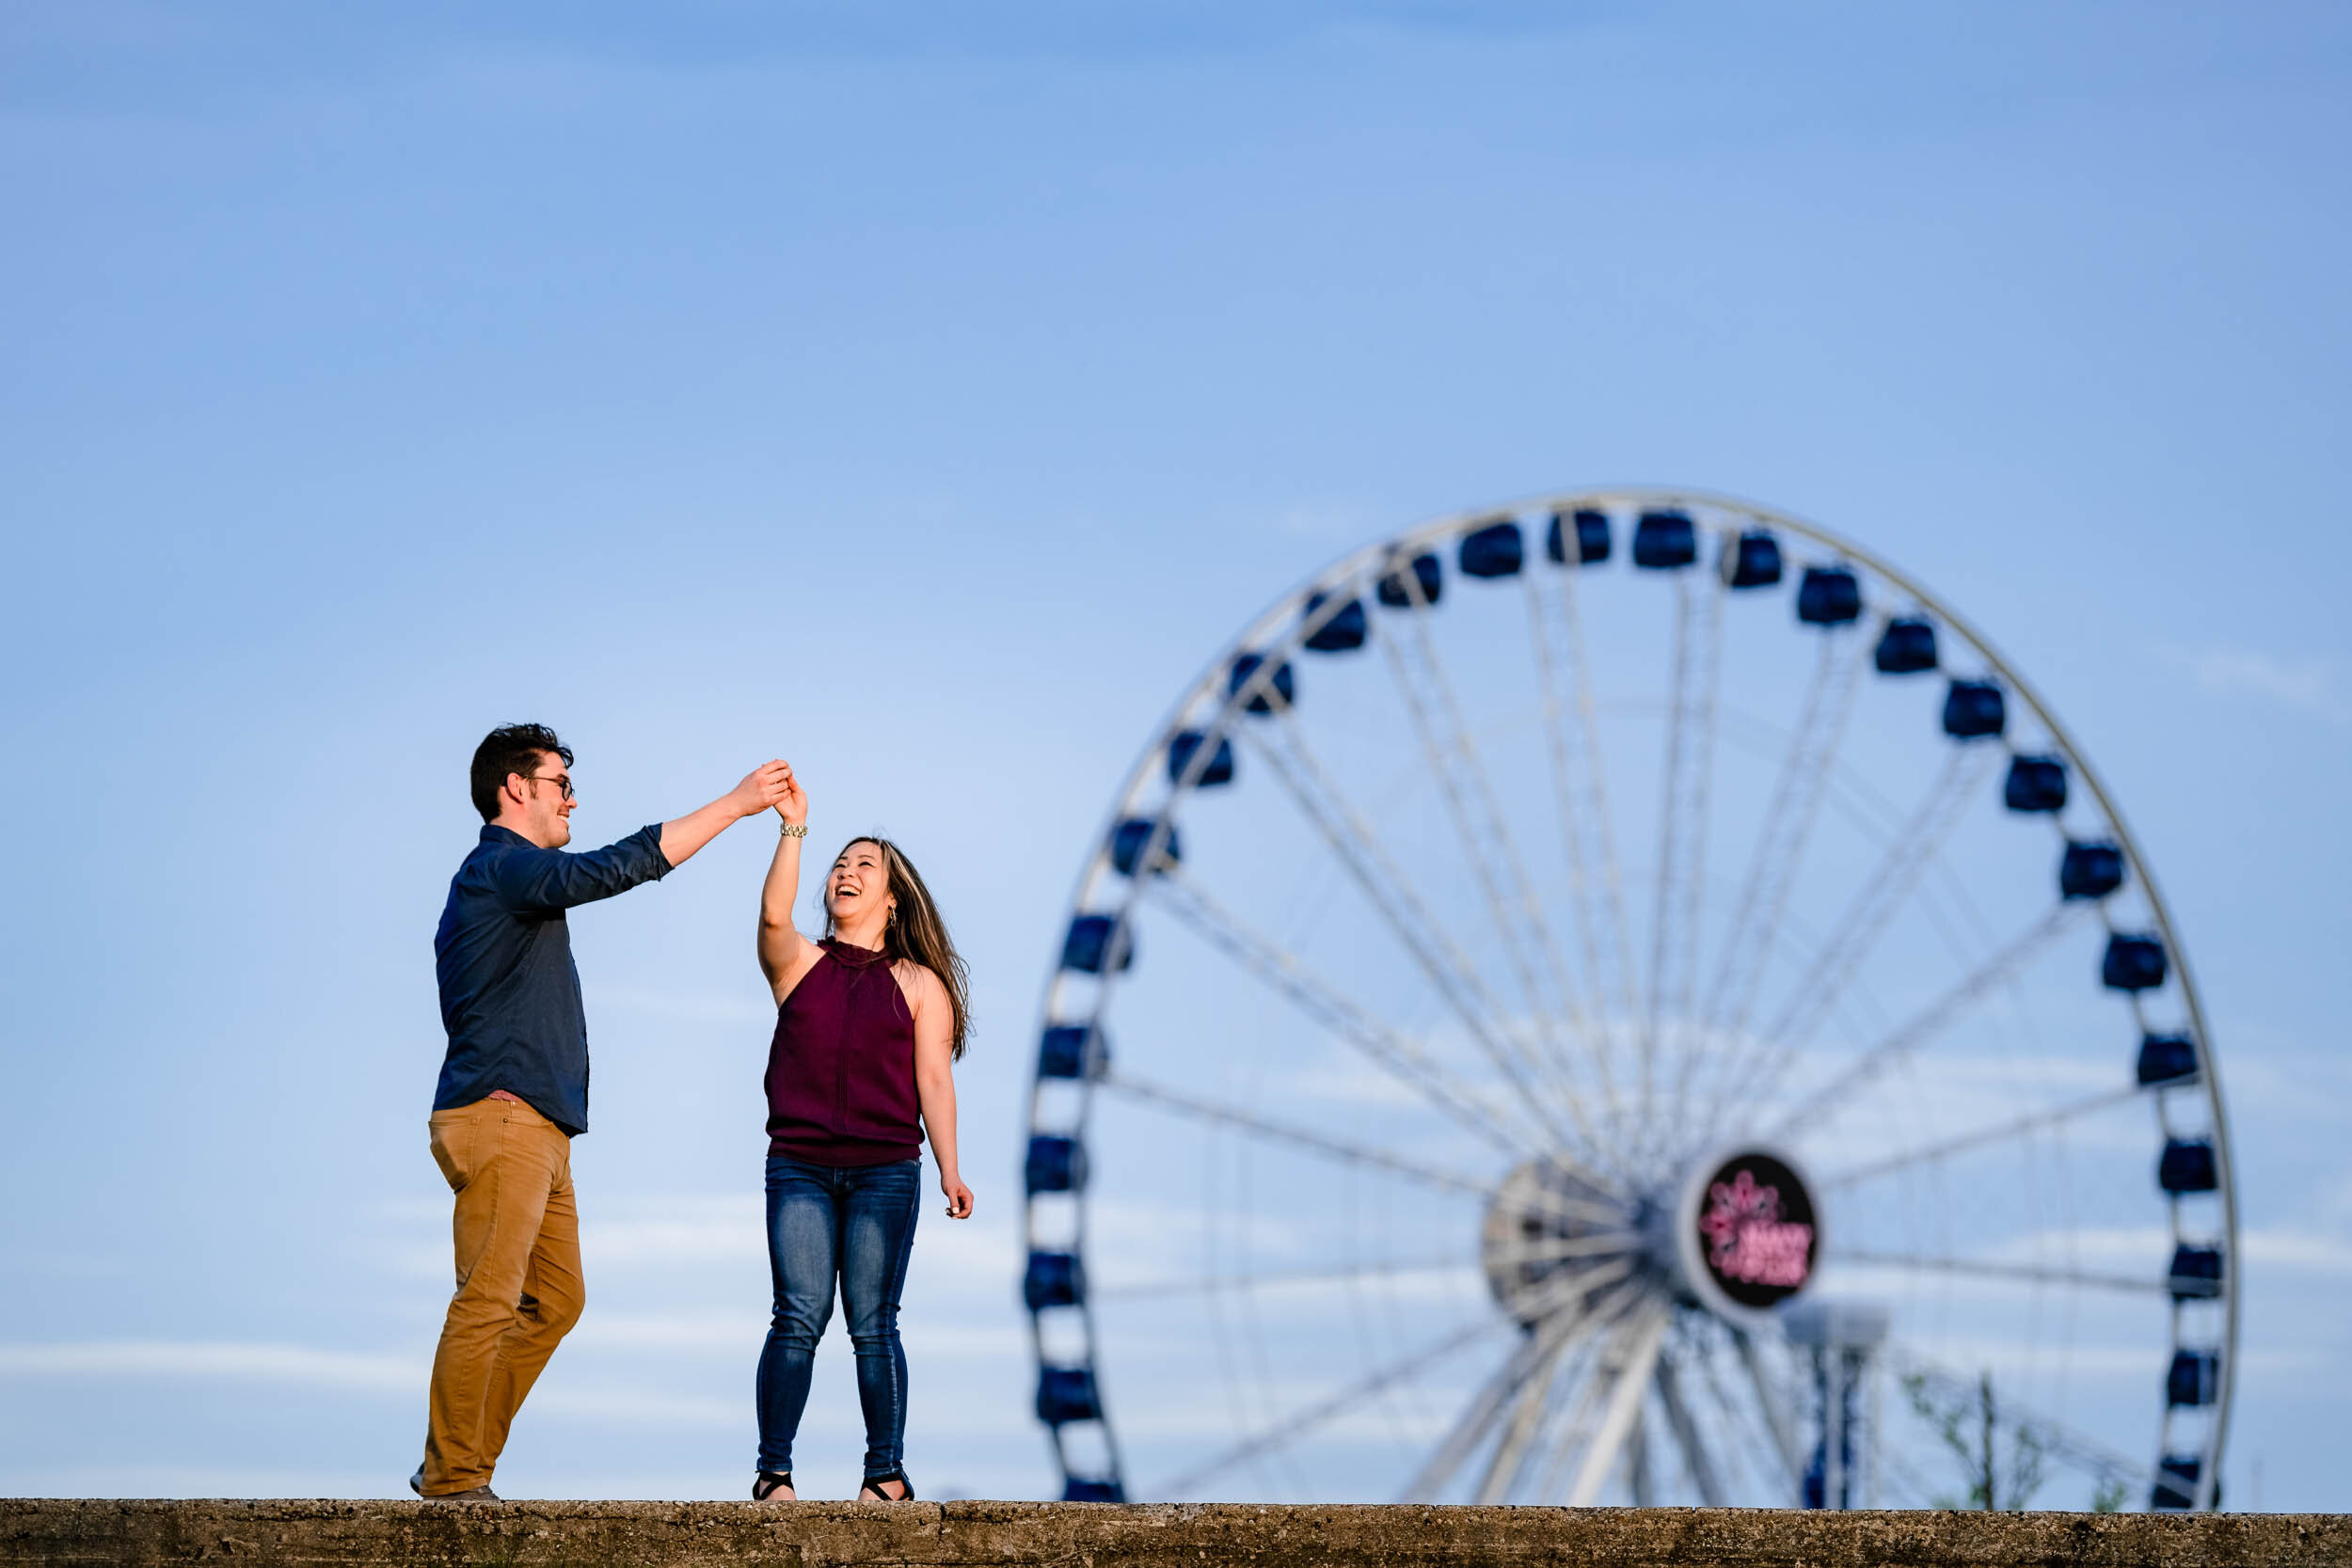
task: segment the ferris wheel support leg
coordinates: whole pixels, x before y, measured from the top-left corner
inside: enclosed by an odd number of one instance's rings
[[[1659,1302],[1640,1313],[1614,1348],[1618,1351],[1606,1373],[1610,1380],[1610,1396],[1601,1422],[1565,1500],[1572,1507],[1591,1506],[1611,1474],[1639,1416],[1672,1309]]]
[[[1552,1342],[1549,1353],[1522,1383],[1509,1419],[1473,1498],[1478,1504],[1490,1505],[1505,1501],[1516,1483],[1549,1403],[1551,1388],[1568,1345],[1566,1336]]]
[[[1763,1365],[1753,1337],[1744,1328],[1730,1331],[1734,1345],[1754,1389],[1766,1426],[1780,1459],[1790,1506],[1803,1506],[1803,1466],[1792,1422]]]
[[[1614,1283],[1631,1271],[1629,1262],[1602,1280],[1589,1275],[1575,1284],[1578,1290],[1591,1291],[1581,1310],[1561,1310],[1540,1320],[1494,1375],[1479,1389],[1429,1459],[1404,1490],[1401,1501],[1434,1501],[1486,1438],[1512,1393],[1549,1354],[1564,1354],[1573,1341],[1600,1327],[1619,1314],[1630,1298],[1631,1287]],[[1591,1288],[1606,1281],[1610,1288],[1595,1291]]]
[[[1545,1347],[1536,1336],[1523,1338],[1501,1369],[1479,1389],[1435,1451],[1404,1490],[1400,1501],[1433,1501],[1484,1438],[1514,1388],[1518,1387],[1542,1357]]]
[[[1714,1463],[1705,1448],[1695,1421],[1680,1392],[1675,1359],[1671,1355],[1661,1354],[1656,1366],[1655,1381],[1672,1435],[1680,1451],[1693,1485],[1706,1506],[1724,1506],[1726,1497]]]

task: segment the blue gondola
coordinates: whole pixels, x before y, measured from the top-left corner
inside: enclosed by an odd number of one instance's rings
[[[1367,639],[1368,627],[1366,613],[1361,600],[1351,598],[1334,611],[1311,633],[1304,639],[1303,645],[1312,651],[1326,653],[1351,651],[1360,648]],[[1319,591],[1310,594],[1303,614],[1310,620],[1331,597]]]
[[[1376,583],[1376,597],[1382,605],[1396,609],[1413,608],[1413,589],[1418,586],[1420,601],[1427,605],[1436,605],[1441,596],[1442,578],[1438,558],[1430,552],[1413,557],[1409,564],[1412,582],[1408,583],[1405,570],[1393,567],[1383,573]]]
[[[1295,699],[1295,684],[1292,667],[1287,661],[1278,665],[1263,689],[1249,698],[1244,705],[1246,711],[1255,715],[1270,715],[1292,705]],[[1264,663],[1263,656],[1248,652],[1236,657],[1229,673],[1228,696],[1238,695]]]
[[[2204,1406],[2215,1402],[2218,1392],[2219,1354],[2215,1351],[2177,1350],[2168,1372],[2166,1386],[2168,1403],[2176,1407]]]
[[[1922,673],[1935,669],[1939,660],[1933,624],[1919,617],[1900,617],[1888,621],[1874,652],[1874,666],[1881,673],[1900,674]]]
[[[2157,1175],[2160,1190],[2175,1196],[2214,1192],[2218,1189],[2218,1171],[2214,1148],[2208,1139],[2169,1138],[2159,1159]]]
[[[1631,551],[1635,566],[1647,569],[1676,569],[1690,566],[1696,559],[1695,529],[1690,516],[1677,511],[1656,511],[1641,514],[1636,529]]]
[[[1590,508],[1567,512],[1554,512],[1549,518],[1546,537],[1546,555],[1553,563],[1565,564],[1568,559],[1567,546],[1571,538],[1575,544],[1577,564],[1588,565],[1605,562],[1610,556],[1612,545],[1610,521],[1607,513]]]
[[[1076,1255],[1064,1252],[1032,1250],[1028,1255],[1023,1287],[1023,1298],[1031,1312],[1057,1307],[1074,1307],[1084,1304],[1086,1292],[1083,1260]]]
[[[1089,1174],[1085,1148],[1073,1138],[1039,1133],[1029,1139],[1025,1164],[1025,1188],[1029,1196],[1051,1192],[1076,1192],[1084,1190]]]
[[[1820,626],[1846,625],[1858,619],[1861,611],[1861,597],[1858,580],[1851,571],[1842,567],[1808,567],[1801,579],[1796,608],[1798,619],[1804,624]]]
[[[1051,1025],[1043,1033],[1041,1042],[1038,1071],[1040,1077],[1060,1079],[1096,1078],[1108,1067],[1109,1052],[1107,1041],[1102,1031],[1092,1025]]]
[[[1089,1368],[1047,1367],[1041,1368],[1035,1412],[1041,1420],[1057,1427],[1073,1421],[1099,1419],[1102,1408],[1092,1370]]]
[[[1737,590],[1765,587],[1780,582],[1783,573],[1782,554],[1776,540],[1769,531],[1751,529],[1725,544],[1719,565],[1726,587]]]
[[[2169,967],[2161,942],[2153,937],[2111,933],[2102,962],[2102,983],[2107,988],[2129,992],[2153,990],[2163,986]]]
[[[1066,1480],[1061,1500],[1068,1502],[1123,1504],[1126,1500],[1122,1485],[1116,1481],[1089,1479],[1072,1476]]]
[[[2063,853],[2059,874],[2061,897],[2070,900],[2104,898],[2121,887],[2124,879],[2124,862],[2120,847],[2112,843],[2069,841]]]
[[[2162,1458],[2151,1493],[2150,1508],[2156,1511],[2185,1511],[2194,1507],[2196,1491],[2201,1475],[2201,1457],[2197,1455],[2167,1455]]]
[[[2217,1297],[2221,1292],[2224,1277],[2223,1255],[2219,1247],[2182,1243],[2177,1245],[2168,1272],[2168,1291],[2174,1299],[2198,1299]]]
[[[1110,845],[1111,861],[1120,874],[1131,877],[1135,875],[1143,853],[1158,823],[1151,818],[1131,818],[1120,821],[1113,832]],[[1163,870],[1181,863],[1181,842],[1178,831],[1171,824],[1155,858],[1154,870]]]
[[[1200,731],[1184,731],[1172,737],[1168,748],[1168,776],[1171,784],[1182,785],[1184,774],[1206,737]],[[1197,787],[1210,787],[1230,783],[1234,774],[1234,756],[1230,739],[1221,737],[1209,760],[1193,783]]]
[[[2181,1083],[2197,1078],[2199,1069],[2195,1047],[2190,1036],[2176,1034],[2163,1035],[2150,1034],[2143,1037],[2137,1062],[2137,1082],[2143,1086]]]
[[[1465,576],[1488,579],[1518,575],[1525,560],[1522,532],[1516,521],[1501,520],[1485,525],[1462,536],[1457,556],[1458,567]]]
[[[1957,739],[1971,739],[2001,736],[2006,726],[2005,695],[1996,684],[1987,681],[1953,680],[1943,711],[1942,722],[1945,733]]]
[[[1120,930],[1117,919],[1102,915],[1080,915],[1073,919],[1066,938],[1060,967],[1080,973],[1100,974],[1107,969],[1120,973],[1132,966],[1134,952],[1133,936]]]
[[[2069,795],[2065,765],[2056,757],[2020,754],[2012,759],[2004,787],[2004,801],[2009,810],[2023,813],[2057,813],[2064,808]]]

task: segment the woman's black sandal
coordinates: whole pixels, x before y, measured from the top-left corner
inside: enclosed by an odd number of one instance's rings
[[[911,1481],[901,1470],[868,1478],[864,1481],[857,1501],[866,1500],[866,1494],[871,1493],[874,1500],[882,1501],[914,1500],[915,1497]],[[881,1483],[893,1481],[899,1482],[905,1490],[902,1497],[893,1497],[881,1490]]]
[[[756,1475],[751,1495],[752,1500],[764,1503],[779,1489],[792,1487],[791,1472],[762,1472]]]

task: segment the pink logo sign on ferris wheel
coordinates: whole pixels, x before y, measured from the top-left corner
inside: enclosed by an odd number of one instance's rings
[[[1732,1317],[1764,1314],[1807,1288],[1820,1258],[1823,1225],[1810,1185],[1786,1155],[1750,1145],[1699,1162],[1682,1188],[1675,1217],[1677,1271],[1686,1291]]]
[[[1711,1182],[1699,1224],[1708,1244],[1708,1268],[1727,1282],[1793,1291],[1803,1286],[1810,1273],[1814,1226],[1785,1219],[1779,1185],[1758,1182],[1753,1170],[1741,1164],[1728,1180]]]

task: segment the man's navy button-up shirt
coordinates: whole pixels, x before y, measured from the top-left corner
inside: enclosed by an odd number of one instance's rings
[[[519,1098],[571,1135],[586,1131],[589,1065],[583,1006],[564,912],[570,907],[612,896],[671,870],[660,847],[660,825],[651,825],[607,847],[576,855],[539,847],[509,829],[490,824],[453,877],[435,942],[440,1005],[449,1045],[433,1105],[436,1111],[469,1104],[501,1088]]]

